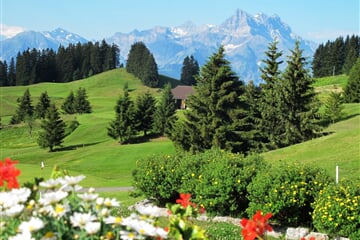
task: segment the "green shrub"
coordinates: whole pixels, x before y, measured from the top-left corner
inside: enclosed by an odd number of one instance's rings
[[[248,204],[246,187],[259,170],[265,163],[259,156],[250,156],[245,158],[243,155],[235,154],[220,150],[212,149],[207,151],[193,155],[189,153],[178,153],[174,156],[154,156],[138,161],[136,168],[133,173],[136,188],[148,198],[153,200],[162,206],[168,203],[174,202],[178,198],[180,193],[190,193],[194,202],[205,207],[208,214],[238,215],[246,209]]]
[[[315,199],[313,206],[314,210],[312,214],[313,223],[317,230],[325,232],[331,235],[351,237],[349,239],[360,239],[360,184],[347,181],[337,184],[339,185],[333,184],[329,185],[324,188]]]
[[[223,215],[238,216],[243,214],[249,203],[246,197],[247,193],[246,187],[251,181],[251,180],[265,164],[260,156],[250,156],[245,158],[244,156],[237,154],[233,154],[228,152],[212,151],[212,158],[209,158],[207,164],[205,164],[201,167],[199,175],[193,176],[196,180],[195,189],[196,196],[194,201],[204,205],[207,212],[213,215]]]
[[[252,216],[257,210],[261,210],[266,213],[270,211],[273,215],[272,220],[279,222],[281,224],[288,226],[308,226],[311,222],[311,214],[312,210],[311,203],[313,203],[315,197],[324,186],[329,183],[330,177],[326,174],[324,170],[317,168],[294,163],[289,165],[281,164],[268,169],[257,175],[248,187],[249,208],[246,210],[248,214]]]
[[[133,172],[134,184],[135,188],[140,191],[149,199],[151,199],[161,206],[165,206],[166,203],[176,202],[175,201],[179,196],[179,191],[182,181],[181,170],[179,169],[181,158],[168,155],[164,156],[151,156],[145,159],[137,161],[136,168]]]

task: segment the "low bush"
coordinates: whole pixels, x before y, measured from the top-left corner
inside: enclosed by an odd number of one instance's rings
[[[337,184],[330,184],[323,189],[315,199],[313,206],[314,210],[312,214],[313,223],[317,230],[336,236],[343,236],[350,237],[350,239],[360,239],[360,185],[349,181],[348,181]]]
[[[286,226],[309,226],[311,223],[312,204],[316,196],[322,188],[330,182],[330,177],[326,174],[324,170],[315,167],[302,165],[297,163],[293,163],[291,164],[281,164],[277,166],[272,166],[271,169],[266,169],[261,173],[256,176],[248,187],[248,192],[249,208],[246,210],[249,215],[253,215],[257,210],[261,210],[265,212],[271,212],[273,216],[272,220]]]
[[[248,205],[247,192],[246,188],[252,179],[265,163],[258,155],[250,156],[245,158],[243,155],[231,153],[215,149],[193,155],[186,153],[179,153],[174,156],[154,156],[138,161],[136,168],[133,173],[135,187],[148,198],[155,200],[158,204],[163,205],[168,202],[174,202],[179,196],[179,192],[189,193],[193,196],[194,202],[205,207],[209,214],[234,215],[238,215],[244,212]]]

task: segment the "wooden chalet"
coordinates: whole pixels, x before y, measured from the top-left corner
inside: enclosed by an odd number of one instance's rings
[[[189,86],[179,85],[177,86],[171,90],[172,93],[174,97],[176,105],[178,109],[186,109],[186,101],[188,97],[194,93],[194,90],[192,86]]]

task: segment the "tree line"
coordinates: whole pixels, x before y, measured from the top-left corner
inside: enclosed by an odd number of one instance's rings
[[[5,61],[0,61],[0,86],[10,86],[29,85],[42,82],[68,82],[84,78],[109,70],[116,68],[119,64],[119,49],[116,44],[108,45],[104,39],[101,43],[97,42],[94,43],[90,42],[83,44],[70,44],[66,47],[60,46],[57,51],[50,49],[39,50],[35,49],[28,49],[17,54],[16,61],[12,57],[9,64]]]
[[[352,35],[345,38],[339,37],[334,41],[328,41],[324,44],[320,44],[316,50],[314,54],[312,63],[313,77],[322,77],[343,74],[349,74],[351,68],[355,63],[358,57],[360,57],[360,40],[359,36]]]

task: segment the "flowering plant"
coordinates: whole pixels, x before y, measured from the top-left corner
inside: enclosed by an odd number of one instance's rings
[[[126,217],[119,216],[118,211],[120,204],[116,199],[104,198],[95,193],[95,189],[91,188],[85,193],[79,183],[86,176],[66,176],[48,180],[40,183],[40,191],[36,192],[35,198],[31,200],[31,196],[35,194],[28,188],[19,188],[16,178],[21,172],[13,166],[17,162],[7,158],[4,162],[0,162],[0,184],[3,185],[3,181],[7,182],[8,191],[0,192],[0,233],[1,239],[17,240],[36,239],[46,240],[65,239],[166,239],[206,239],[204,231],[187,220],[196,215],[198,211],[195,205],[189,201],[190,195],[185,194],[178,200],[179,204],[169,205],[169,218],[170,226],[165,228],[160,227],[158,223],[158,208],[153,206],[145,206],[136,208],[137,212],[133,212],[130,216]]]
[[[243,227],[242,232],[241,232],[244,238],[244,240],[254,240],[255,238],[262,239],[263,239],[264,235],[267,231],[272,231],[272,227],[269,225],[267,221],[272,217],[272,213],[268,213],[264,216],[260,210],[255,213],[252,219],[248,219],[244,218],[240,221],[241,226]]]

